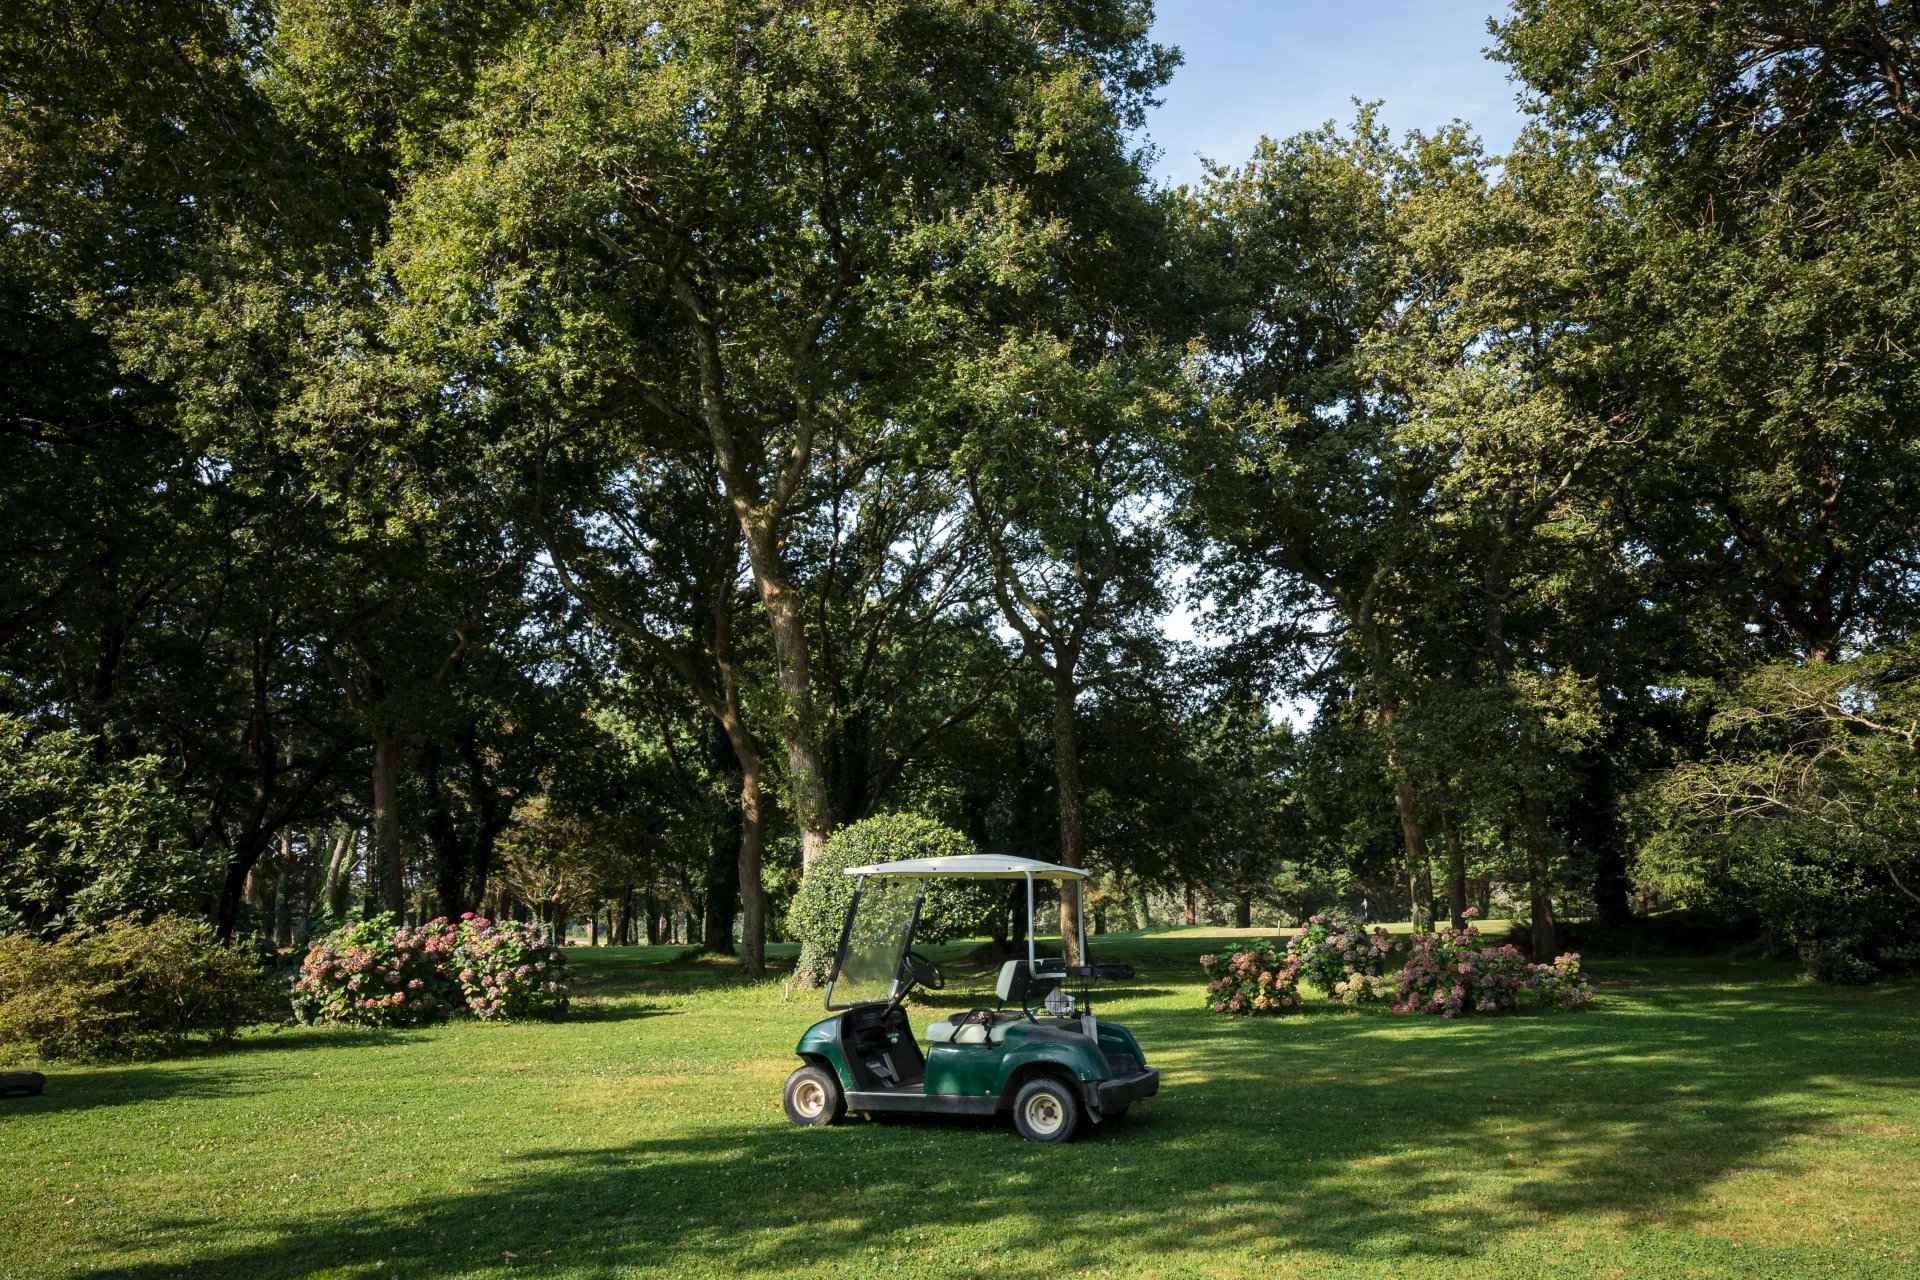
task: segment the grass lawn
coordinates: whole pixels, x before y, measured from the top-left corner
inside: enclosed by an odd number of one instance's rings
[[[779,1106],[794,1039],[819,1014],[817,998],[732,982],[728,966],[664,948],[573,953],[587,992],[570,1023],[381,1033],[328,1029],[252,1033],[234,1047],[167,1064],[52,1071],[46,1098],[0,1103],[0,1277],[736,1276],[1322,1276],[1573,1277],[1920,1276],[1920,985],[1820,990],[1771,965],[1663,961],[1596,965],[1603,997],[1586,1013],[1455,1022],[1322,1008],[1278,1020],[1229,1022],[1201,1011],[1196,958],[1208,937],[1182,931],[1103,941],[1098,953],[1141,969],[1101,1012],[1132,1027],[1165,1077],[1163,1092],[1119,1124],[1064,1148],[1022,1143],[1005,1125],[952,1121],[793,1129]],[[950,974],[946,1006],[964,1008],[986,984]]]

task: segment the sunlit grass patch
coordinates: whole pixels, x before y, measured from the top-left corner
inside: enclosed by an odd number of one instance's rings
[[[799,1031],[820,1016],[818,992],[789,992],[780,977],[744,984],[732,962],[663,947],[573,952],[586,992],[570,1022],[381,1032],[322,1028],[250,1033],[232,1050],[135,1067],[54,1070],[47,1096],[0,1110],[0,1277],[319,1277],[864,1275],[916,1276],[1693,1276],[1898,1275],[1920,1246],[1918,989],[1823,990],[1764,964],[1640,962],[1588,1012],[1452,1022],[1318,1007],[1300,1016],[1230,1022],[1202,1010],[1196,958],[1217,936],[1100,937],[1100,953],[1140,968],[1099,1011],[1134,1028],[1167,1088],[1120,1125],[1062,1149],[1022,1144],[1005,1126],[961,1120],[792,1129],[778,1098]],[[991,966],[955,963],[978,944],[941,948],[953,984],[913,1022],[980,999]]]

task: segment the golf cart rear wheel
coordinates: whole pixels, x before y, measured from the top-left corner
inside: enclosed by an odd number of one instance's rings
[[[1080,1106],[1071,1089],[1056,1079],[1041,1078],[1029,1082],[1018,1091],[1014,1100],[1013,1115],[1015,1127],[1024,1139],[1041,1142],[1064,1142],[1070,1140],[1077,1129],[1080,1117]]]
[[[783,1099],[786,1114],[794,1124],[805,1126],[837,1123],[844,1116],[845,1100],[838,1081],[832,1073],[816,1065],[806,1065],[795,1070],[786,1081]]]

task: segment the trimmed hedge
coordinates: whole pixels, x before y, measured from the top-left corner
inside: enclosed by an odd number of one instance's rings
[[[788,911],[787,934],[803,945],[794,973],[796,985],[819,985],[826,980],[855,882],[843,873],[847,868],[876,862],[963,855],[975,852],[969,840],[958,831],[919,815],[900,813],[873,817],[849,825],[834,833],[807,871]],[[917,943],[934,943],[969,935],[984,928],[1001,904],[1001,897],[980,881],[928,881],[916,932]]]

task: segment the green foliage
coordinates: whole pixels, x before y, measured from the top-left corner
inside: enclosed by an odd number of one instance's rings
[[[1235,949],[1223,955],[1205,954],[1198,959],[1202,970],[1207,976],[1206,1008],[1230,1017],[1277,1014],[1296,1011],[1302,1006],[1298,987],[1302,958],[1290,947],[1284,948],[1270,940],[1262,940],[1249,947]]]
[[[23,719],[0,714],[0,909],[0,932],[23,930],[46,937],[130,915],[145,916],[190,909],[208,884],[207,860],[189,844],[187,811],[164,777],[164,762],[154,755],[103,763],[94,740],[70,731],[35,736]]]
[[[795,976],[802,982],[823,983],[831,966],[856,882],[843,873],[849,867],[897,860],[965,855],[976,851],[964,835],[932,820],[912,814],[898,813],[869,818],[839,829],[808,867],[787,915],[787,935],[803,945]],[[1004,903],[1004,887],[995,892],[997,882],[927,880],[915,940],[931,944],[979,931]]]
[[[49,1059],[94,1060],[153,1058],[180,1051],[192,1038],[230,1039],[241,1026],[275,1017],[282,991],[250,951],[220,943],[210,925],[176,916],[164,916],[147,923],[125,918],[51,941],[18,934],[0,938],[0,1051]]]
[[[1920,783],[1920,752],[1913,727],[1920,722],[1920,652],[1905,643],[1840,662],[1810,666],[1783,662],[1759,668],[1718,696],[1704,757],[1675,767],[1641,795],[1640,820],[1646,836],[1635,870],[1644,887],[1668,899],[1755,913],[1779,941],[1800,953],[1808,974],[1829,981],[1859,981],[1920,967],[1920,950],[1912,942],[1920,922],[1920,821],[1910,801]]]

